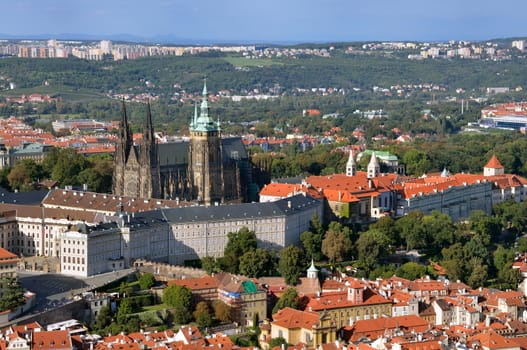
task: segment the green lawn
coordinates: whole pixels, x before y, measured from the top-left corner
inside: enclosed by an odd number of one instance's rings
[[[39,87],[25,88],[18,88],[11,90],[2,91],[0,95],[10,97],[18,97],[22,95],[30,95],[34,93],[38,93],[44,95],[49,95],[53,97],[59,97],[68,102],[85,102],[105,98],[105,95],[88,89],[77,89],[66,86],[37,86]]]
[[[159,304],[147,306],[143,306],[141,312],[158,311],[166,309],[168,309],[170,308],[163,303],[161,303]]]
[[[279,65],[284,64],[277,60],[264,58],[262,59],[250,59],[242,57],[224,57],[223,59],[230,63],[231,64],[236,67],[253,67],[264,66]]]

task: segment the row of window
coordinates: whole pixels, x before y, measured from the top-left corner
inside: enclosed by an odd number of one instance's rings
[[[64,247],[63,250],[64,253],[71,253],[75,254],[75,248],[72,248],[74,249],[67,247],[69,248]],[[80,250],[82,249],[77,248],[77,254],[83,254],[85,253],[84,249]]]
[[[85,271],[85,267],[83,266],[74,266],[64,265],[64,270],[67,271],[80,271],[84,272]]]
[[[63,256],[63,263],[70,263],[85,264],[85,259],[83,256],[82,258],[78,257],[73,257],[67,256],[69,257]]]

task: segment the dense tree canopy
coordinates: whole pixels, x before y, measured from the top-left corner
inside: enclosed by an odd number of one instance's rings
[[[281,275],[285,280],[288,285],[296,285],[300,276],[304,273],[305,269],[305,258],[304,253],[302,249],[296,246],[290,245],[281,250],[279,256],[280,256],[278,268]]]

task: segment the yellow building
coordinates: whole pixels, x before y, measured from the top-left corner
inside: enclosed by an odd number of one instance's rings
[[[273,321],[271,324],[271,340],[280,337],[285,339],[288,344],[293,344],[304,343],[307,348],[318,348],[319,345],[335,342],[337,329],[335,324],[326,312],[321,314],[314,312],[309,312],[297,310],[290,308],[284,308],[273,315]]]
[[[347,290],[343,291],[322,293],[321,295],[311,298],[305,310],[311,312],[316,312],[319,314],[326,314],[335,324],[338,329],[351,324],[358,320],[365,320],[378,318],[388,316],[392,316],[392,301],[383,297],[375,292],[365,284],[357,280],[350,280],[346,282],[347,286]]]

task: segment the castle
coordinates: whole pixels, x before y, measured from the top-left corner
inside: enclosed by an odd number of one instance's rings
[[[121,117],[115,151],[113,181],[113,194],[118,196],[150,198],[178,199],[212,205],[227,202],[240,202],[248,200],[248,189],[251,182],[251,169],[249,159],[241,138],[237,137],[221,138],[220,121],[215,121],[209,116],[208,94],[205,82],[202,94],[202,100],[199,115],[197,105],[189,127],[191,140],[168,143],[157,143],[154,134],[150,105],[147,105],[147,113],[144,125],[142,139],[139,145],[135,144],[127,118],[126,109],[123,101]]]

